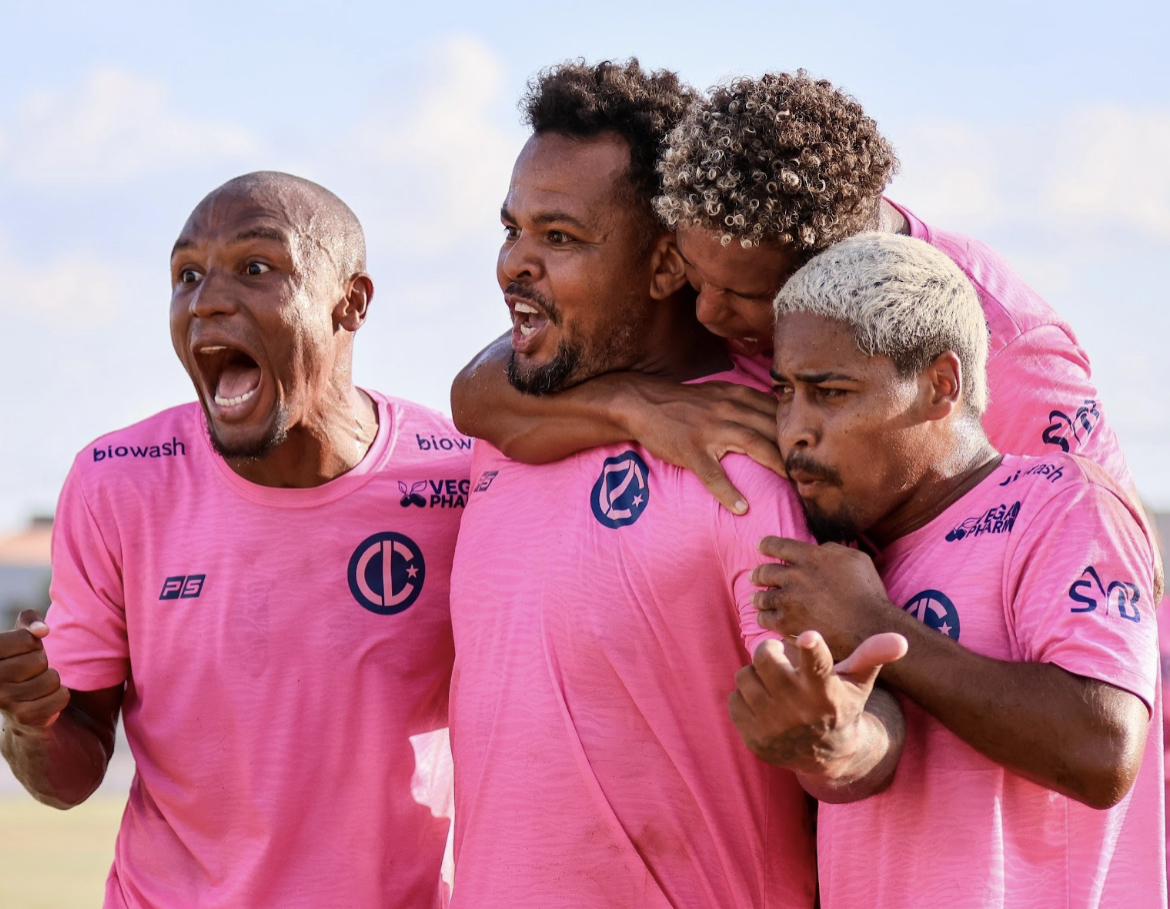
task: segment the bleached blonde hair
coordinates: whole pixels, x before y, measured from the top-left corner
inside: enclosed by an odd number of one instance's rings
[[[787,281],[775,299],[776,316],[804,312],[843,322],[854,330],[857,346],[866,356],[887,355],[902,376],[917,374],[944,352],[953,351],[962,363],[962,398],[970,412],[982,416],[988,403],[986,368],[988,353],[988,328],[974,285],[951,259],[922,240],[887,232],[870,231],[846,239],[817,254]]]

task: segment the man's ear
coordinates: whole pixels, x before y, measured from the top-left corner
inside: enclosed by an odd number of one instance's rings
[[[372,279],[366,273],[360,272],[351,277],[346,285],[346,293],[334,308],[333,315],[335,330],[343,329],[352,333],[357,331],[364,323],[374,291]]]
[[[667,299],[681,289],[686,283],[685,264],[679,252],[673,233],[663,233],[655,240],[651,255],[651,298],[658,300]]]
[[[924,401],[926,410],[925,415],[928,420],[943,420],[961,407],[964,394],[962,365],[957,353],[948,350],[934,359],[925,369],[921,375],[925,393]]]

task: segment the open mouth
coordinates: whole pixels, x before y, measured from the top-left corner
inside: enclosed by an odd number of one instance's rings
[[[511,311],[513,324],[512,339],[513,349],[520,352],[526,352],[535,346],[539,335],[547,326],[550,320],[546,312],[539,307],[525,300],[513,298],[508,301]]]
[[[223,345],[206,345],[195,349],[195,357],[204,385],[218,409],[226,413],[234,411],[253,398],[260,386],[263,374],[261,368],[251,356],[239,349]]]

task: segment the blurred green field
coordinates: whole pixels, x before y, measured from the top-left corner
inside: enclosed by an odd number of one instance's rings
[[[107,875],[112,861],[115,837],[125,803],[125,797],[97,795],[78,807],[64,813],[41,805],[26,796],[6,793],[0,796],[0,906],[4,909],[100,909]]]

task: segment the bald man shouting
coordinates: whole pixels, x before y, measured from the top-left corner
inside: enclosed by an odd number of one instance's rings
[[[445,726],[452,649],[447,582],[469,470],[470,444],[441,416],[415,404],[355,388],[351,376],[352,346],[373,297],[361,227],[349,208],[325,188],[285,174],[257,173],[234,179],[205,197],[184,225],[171,257],[171,339],[200,399],[99,439],[78,455],[60,498],[53,550],[52,604],[45,622],[31,612],[0,638],[0,746],[18,778],[40,801],[65,809],[86,800],[105,776],[119,710],[138,766],[106,890],[105,907],[413,907],[437,905],[447,819],[416,799],[434,731]]]

